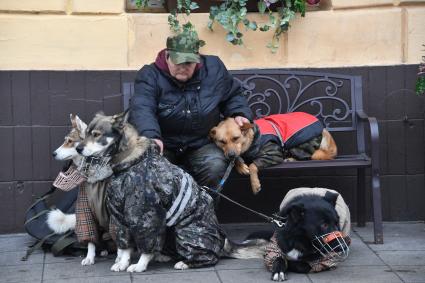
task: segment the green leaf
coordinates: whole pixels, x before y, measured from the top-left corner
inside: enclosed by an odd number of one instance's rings
[[[248,27],[252,30],[255,31],[257,28],[257,23],[255,21],[251,21],[253,22],[250,22]]]
[[[264,32],[269,30],[270,28],[270,26],[268,25],[264,25],[260,27],[259,30]]]
[[[266,10],[267,7],[264,1],[263,0],[259,0],[257,4],[259,12],[262,14],[264,14]]]
[[[191,9],[189,10],[194,10],[199,8],[199,5],[195,2],[191,2],[189,8]]]
[[[236,39],[235,38],[234,34],[229,32],[226,36],[226,40],[230,42],[232,42]]]
[[[425,95],[425,76],[424,76],[417,78],[416,87],[416,93],[419,95]]]
[[[213,31],[213,28],[214,20],[210,19],[208,22],[207,26],[209,30]]]

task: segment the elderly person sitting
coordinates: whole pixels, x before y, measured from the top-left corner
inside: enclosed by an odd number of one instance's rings
[[[135,81],[135,93],[130,102],[130,121],[136,128],[141,135],[154,139],[161,148],[164,154],[171,162],[180,166],[190,173],[200,185],[216,188],[226,169],[228,162],[219,148],[208,139],[209,130],[218,124],[221,118],[232,117],[240,124],[252,120],[252,113],[242,92],[240,84],[235,80],[218,57],[199,54],[199,47],[203,45],[203,41],[199,40],[195,30],[185,30],[179,34],[167,39],[166,48],[159,52],[154,63],[142,67],[138,72]]]

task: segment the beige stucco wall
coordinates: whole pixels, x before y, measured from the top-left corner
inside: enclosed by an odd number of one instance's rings
[[[209,14],[194,14],[189,18],[197,26],[200,37],[208,43],[202,49],[202,53],[219,55],[230,69],[269,67],[319,67],[385,65],[419,63],[424,52],[422,44],[425,44],[425,0],[322,0],[320,9],[308,12],[305,18],[299,18],[294,21],[288,34],[282,37],[281,47],[275,55],[265,47],[272,33],[245,32],[246,47],[234,46],[226,42],[223,30],[217,25],[213,33],[206,28]],[[151,62],[155,58],[157,51],[163,47],[169,31],[167,21],[168,14],[125,13],[125,0],[0,0],[0,70],[114,70],[137,69],[142,65]],[[266,20],[257,13],[249,16],[260,22]]]

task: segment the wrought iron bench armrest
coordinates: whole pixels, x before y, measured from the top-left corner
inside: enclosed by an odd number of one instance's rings
[[[364,135],[365,133],[364,125],[369,123],[369,128],[370,134],[371,144],[372,180],[373,207],[374,227],[374,237],[375,243],[379,244],[383,244],[382,218],[381,204],[380,182],[379,175],[379,129],[377,119],[374,117],[370,117],[362,110],[357,110],[356,113],[359,119],[359,125],[357,130],[363,131],[363,144],[365,139]],[[364,144],[362,145],[358,145],[360,149],[364,149]],[[358,143],[360,142],[358,138]]]

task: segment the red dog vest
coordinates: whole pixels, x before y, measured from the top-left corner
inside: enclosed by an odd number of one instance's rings
[[[258,125],[261,135],[271,135],[279,137],[285,148],[289,149],[305,142],[321,134],[323,130],[323,124],[314,116],[304,112],[294,112],[290,113],[270,115],[253,121]]]

